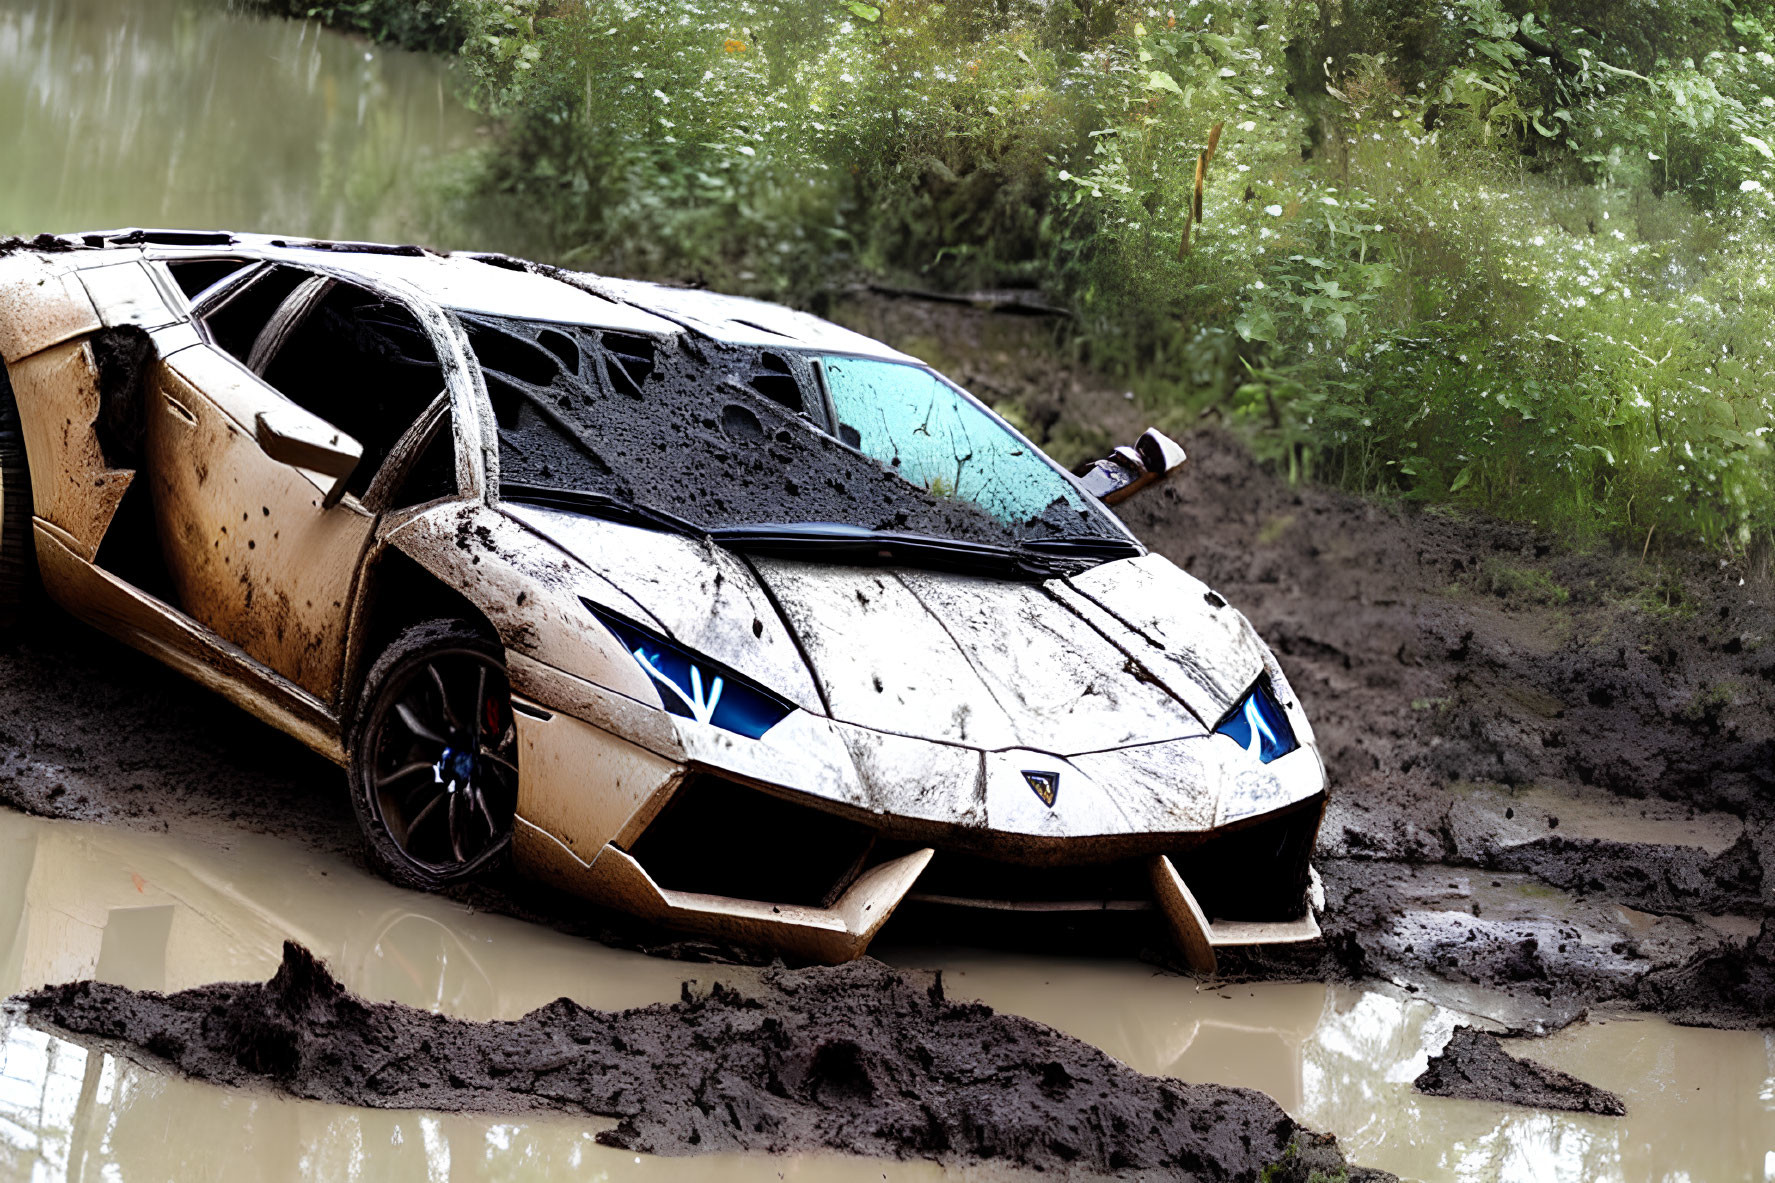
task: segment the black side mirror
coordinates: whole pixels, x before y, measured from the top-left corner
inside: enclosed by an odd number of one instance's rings
[[[1177,471],[1188,459],[1180,445],[1159,431],[1149,428],[1132,447],[1119,447],[1108,457],[1092,462],[1075,471],[1086,490],[1108,505],[1114,505]]]

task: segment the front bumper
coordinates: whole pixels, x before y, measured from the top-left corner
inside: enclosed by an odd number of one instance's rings
[[[882,732],[796,710],[756,741],[665,712],[513,652],[507,663],[514,691],[546,712],[572,717],[676,766],[720,772],[734,780],[809,799],[810,805],[864,822],[888,837],[930,845],[954,845],[1030,865],[1052,865],[1145,852],[1156,834],[1192,835],[1217,830],[1309,800],[1325,791],[1323,766],[1298,706],[1288,712],[1301,742],[1299,749],[1261,766],[1227,739],[1204,732],[1154,743],[1064,755],[1032,749],[989,750]],[[1059,773],[1060,783],[1052,806],[1032,790],[1029,773]],[[596,836],[599,846],[616,834],[608,827]]]
[[[1309,746],[1272,763],[1273,776],[1230,778],[1207,766],[1194,794],[1146,787],[1166,771],[1152,748],[1062,759],[1035,752],[982,752],[884,736],[886,745],[917,744],[892,769],[872,768],[846,748],[847,771],[796,740],[838,725],[811,719],[768,744],[736,739],[623,698],[514,655],[511,662],[520,748],[520,796],[514,849],[521,866],[584,897],[666,928],[823,963],[858,957],[902,901],[1031,912],[1157,911],[1186,949],[1313,938],[1318,932],[1305,898],[1310,855],[1325,797],[1317,755]],[[897,780],[919,790],[906,813],[868,807],[861,802]],[[1055,807],[1049,808],[1021,773],[1033,765],[1062,773]],[[1176,801],[1135,821],[1127,801]],[[962,798],[962,809],[944,816],[935,806],[938,797]],[[1105,784],[1132,784],[1140,793],[1113,795]]]

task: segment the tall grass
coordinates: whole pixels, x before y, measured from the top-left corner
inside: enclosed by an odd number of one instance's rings
[[[862,275],[951,288],[1036,285],[1077,313],[1064,345],[1138,389],[1158,418],[1181,423],[1213,410],[1241,425],[1261,451],[1292,474],[1400,496],[1475,505],[1582,535],[1655,536],[1732,549],[1768,542],[1775,527],[1774,378],[1775,38],[1762,0],[1560,1],[1537,13],[1506,0],[1201,0],[1159,5],[1088,0],[685,0],[457,0],[473,99],[504,126],[475,176],[471,204],[541,253],[584,267],[698,281],[811,306]],[[1195,220],[1196,171],[1217,128]]]

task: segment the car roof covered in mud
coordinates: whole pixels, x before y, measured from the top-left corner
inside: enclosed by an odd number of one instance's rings
[[[911,357],[870,338],[814,316],[762,301],[695,289],[574,272],[496,254],[435,252],[418,247],[216,232],[123,230],[66,236],[91,246],[138,245],[191,254],[237,253],[354,276],[371,285],[406,286],[455,311],[671,336],[686,330],[728,344],[761,347],[794,348],[920,364]]]

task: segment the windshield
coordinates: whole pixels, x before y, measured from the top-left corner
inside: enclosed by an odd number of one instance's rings
[[[828,356],[821,359],[841,436],[912,484],[937,496],[974,503],[1016,532],[1033,522],[1088,514],[1085,498],[1004,424],[929,371],[915,366],[881,360]]]
[[[487,383],[498,427],[501,495],[713,534],[736,546],[750,536],[800,531],[804,543],[826,536],[808,526],[830,526],[988,547],[1133,548],[1116,523],[989,414],[921,367],[781,350],[734,347],[690,336],[646,337],[575,326],[464,316],[464,324]],[[821,368],[842,429],[831,424],[815,365]]]

